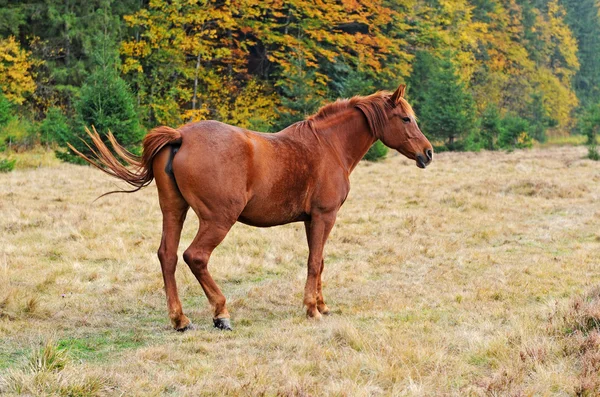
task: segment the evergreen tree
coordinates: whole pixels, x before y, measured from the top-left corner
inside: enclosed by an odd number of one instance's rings
[[[332,89],[332,99],[343,98],[349,98],[358,95],[366,95],[374,93],[376,90],[374,82],[367,73],[359,69],[359,67],[353,67],[345,63],[342,62],[335,64],[332,74],[332,81],[331,85]]]
[[[567,14],[565,19],[572,31],[578,43],[577,57],[580,63],[580,68],[573,80],[573,86],[582,105],[587,106],[594,103],[600,95],[600,3],[595,0],[560,0],[561,4],[565,7]]]
[[[587,136],[588,154],[588,158],[596,161],[600,160],[600,155],[597,150],[598,136],[600,132],[600,103],[596,103],[596,104],[588,106],[579,122],[579,130]]]
[[[432,78],[438,68],[439,60],[428,51],[418,51],[415,56],[412,72],[408,79],[407,84],[410,89],[408,93],[408,97],[413,108],[419,117],[421,113],[421,107],[427,97]]]
[[[2,127],[6,125],[13,118],[12,111],[12,105],[10,101],[6,98],[2,92],[1,90],[0,93],[0,127]]]
[[[306,63],[303,58],[299,57],[292,61],[293,67],[286,79],[281,80],[280,87],[283,94],[281,98],[281,107],[278,111],[279,118],[277,126],[280,130],[316,112],[323,102],[314,86],[315,76],[315,72],[307,68]]]
[[[498,141],[498,144],[500,148],[511,150],[517,148],[527,148],[532,146],[532,140],[528,133],[530,126],[527,120],[514,114],[507,114],[502,120],[500,133]]]
[[[67,119],[60,108],[54,107],[49,109],[44,120],[39,126],[41,142],[48,145],[54,143],[61,147],[67,147],[67,144],[74,136],[72,132]]]
[[[492,104],[488,105],[481,116],[480,125],[481,147],[488,150],[494,150],[498,149],[497,145],[497,141],[501,131],[501,118],[497,106]]]
[[[126,82],[119,76],[117,67],[118,59],[110,44],[110,38],[106,34],[98,39],[98,46],[94,57],[98,66],[94,72],[87,78],[80,91],[80,98],[75,102],[76,119],[71,133],[67,133],[69,143],[82,153],[89,154],[89,148],[81,141],[90,142],[84,128],[94,127],[104,138],[111,131],[120,144],[130,150],[136,151],[145,133],[141,127],[134,99]],[[68,152],[62,152],[57,155],[67,161],[80,162],[78,157]]]
[[[539,142],[546,142],[546,130],[550,127],[556,126],[557,122],[551,118],[549,116],[543,104],[543,95],[540,93],[535,93],[531,95],[531,102],[525,112],[524,117],[529,122],[529,134],[531,137]]]
[[[422,127],[428,134],[436,139],[443,141],[449,150],[455,150],[460,148],[459,139],[466,136],[472,131],[475,121],[475,110],[472,98],[459,78],[450,59],[447,57],[440,62],[439,67],[435,68],[428,84],[428,89],[422,93],[424,97],[421,106],[420,118]]]

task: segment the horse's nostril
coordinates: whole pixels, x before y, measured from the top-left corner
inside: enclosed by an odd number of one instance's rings
[[[429,161],[431,161],[432,160],[433,152],[431,149],[427,149],[425,152],[426,155]]]

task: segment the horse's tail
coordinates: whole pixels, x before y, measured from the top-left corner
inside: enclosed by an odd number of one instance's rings
[[[130,193],[135,192],[150,184],[154,177],[152,166],[152,160],[164,146],[171,144],[181,144],[181,134],[179,130],[164,126],[159,126],[148,133],[143,140],[143,149],[142,156],[136,156],[120,145],[109,130],[108,139],[117,155],[121,158],[122,162],[113,154],[103,141],[94,127],[92,132],[86,128],[87,133],[96,149],[85,143],[94,155],[90,158],[76,149],[71,144],[67,145],[79,156],[93,166],[110,175],[124,181],[135,188],[131,190],[119,190],[106,193],[101,196],[118,192]]]

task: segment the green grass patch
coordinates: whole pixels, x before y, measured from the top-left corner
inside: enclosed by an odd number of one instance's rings
[[[83,361],[101,361],[105,360],[109,357],[124,350],[136,349],[147,344],[147,339],[137,332],[133,331],[112,331],[108,330],[101,333],[80,337],[69,337],[58,340],[57,344],[60,349],[65,349],[72,358]]]

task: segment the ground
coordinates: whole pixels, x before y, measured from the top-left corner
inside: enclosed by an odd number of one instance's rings
[[[53,163],[0,175],[0,394],[67,395],[228,395],[334,396],[594,395],[600,392],[600,337],[596,331],[600,314],[600,164],[585,159],[585,147],[552,147],[506,153],[440,153],[426,171],[398,154],[378,163],[361,163],[351,177],[352,189],[326,247],[324,295],[333,314],[318,322],[305,319],[302,298],[308,252],[301,223],[263,230],[238,224],[214,253],[209,266],[227,298],[235,331],[226,333],[212,328],[211,311],[199,285],[181,258],[177,274],[184,310],[197,328],[181,334],[170,329],[157,253],[161,232],[161,218],[154,185],[132,195],[114,195],[93,201],[99,194],[115,188],[116,181],[89,167]],[[190,212],[180,247],[181,254],[194,236],[198,220]]]

